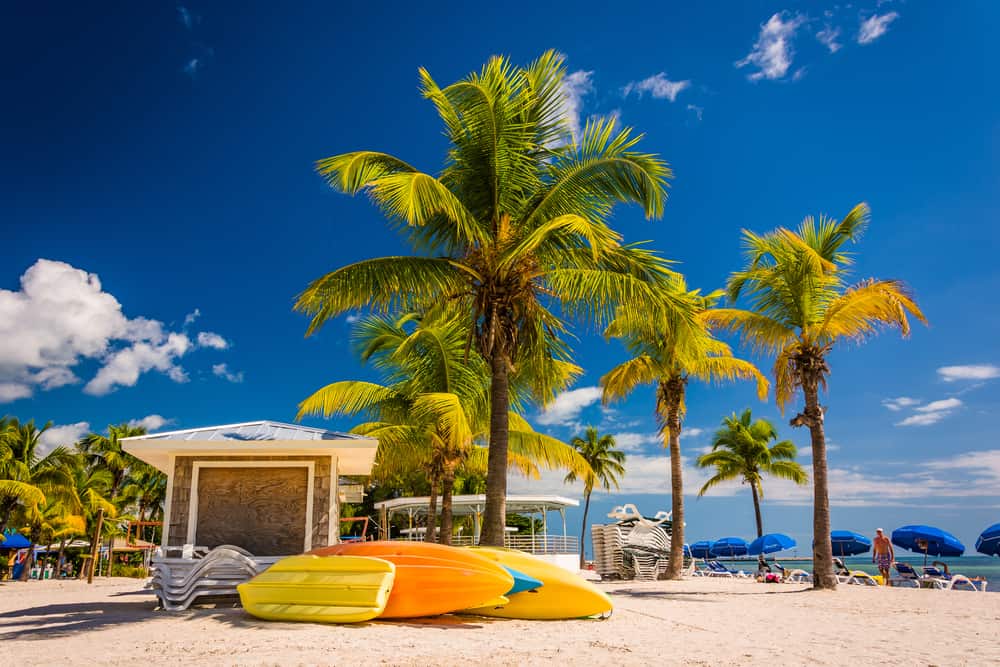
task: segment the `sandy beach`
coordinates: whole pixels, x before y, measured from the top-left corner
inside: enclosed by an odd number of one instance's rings
[[[99,665],[172,664],[282,665],[323,664],[449,665],[465,662],[486,665],[558,664],[569,665],[712,665],[727,664],[808,665],[891,664],[896,665],[979,665],[1000,663],[1000,594],[842,586],[835,592],[814,592],[801,585],[768,585],[742,581],[695,578],[677,582],[599,584],[614,598],[615,611],[611,619],[556,622],[507,621],[457,616],[402,622],[380,622],[351,626],[270,623],[256,620],[237,608],[204,608],[178,613],[156,611],[153,595],[138,580],[106,579],[88,587],[85,583],[52,581],[0,585],[0,642],[9,661],[21,665],[76,664],[83,660]]]

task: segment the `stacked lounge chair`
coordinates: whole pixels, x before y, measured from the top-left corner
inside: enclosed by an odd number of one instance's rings
[[[661,511],[652,519],[644,518],[633,503],[614,508],[608,516],[618,520],[616,524],[592,525],[591,529],[595,560],[595,571],[604,579],[625,579],[656,580],[666,569],[670,559],[669,513]]]
[[[248,581],[277,561],[279,557],[257,558],[242,548],[230,545],[223,545],[211,550],[201,547],[185,547],[180,557],[154,556],[151,565],[153,571],[151,585],[163,609],[174,611],[186,609],[197,602],[238,600],[237,585]],[[168,548],[166,553],[176,552],[177,548]]]

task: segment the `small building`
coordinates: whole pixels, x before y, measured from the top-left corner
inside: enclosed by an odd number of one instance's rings
[[[225,544],[240,546],[256,556],[279,556],[296,554],[338,542],[340,503],[361,501],[361,487],[340,477],[371,475],[378,443],[373,438],[269,421],[253,422],[165,432],[121,439],[123,450],[167,474],[167,485],[162,546],[178,547],[189,544],[212,548]]]

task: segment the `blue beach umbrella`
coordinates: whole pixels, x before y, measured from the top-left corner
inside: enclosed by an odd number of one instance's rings
[[[754,540],[749,544],[748,551],[749,555],[757,555],[768,554],[790,549],[796,546],[796,541],[788,535],[776,533],[766,534]]]
[[[740,556],[748,554],[748,543],[740,537],[723,537],[712,544],[709,553],[713,556],[719,557],[726,556]]]
[[[935,527],[923,525],[909,525],[893,530],[891,537],[891,542],[898,547],[924,554],[925,562],[928,555],[933,556],[954,557],[961,556],[965,550],[964,545],[953,535]]]
[[[710,554],[711,548],[713,543],[708,540],[702,540],[694,543],[690,545],[690,551],[693,558],[708,558]]]
[[[870,539],[856,532],[843,530],[831,531],[831,541],[833,549],[833,555],[839,557],[852,556],[867,552],[871,549],[872,543]]]
[[[990,556],[1000,556],[1000,522],[986,529],[979,537],[975,546],[976,550],[981,553]]]
[[[31,547],[29,540],[19,533],[13,532],[5,532],[3,536],[4,540],[0,542],[0,549],[19,549]]]

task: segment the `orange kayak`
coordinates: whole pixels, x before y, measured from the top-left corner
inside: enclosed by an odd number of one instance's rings
[[[513,585],[513,577],[498,564],[470,550],[419,542],[398,542],[382,541],[341,544],[317,549],[309,553],[319,556],[365,556],[379,558],[393,563],[396,568],[395,578],[388,601],[379,618],[407,618],[438,615],[491,603],[501,598]]]

